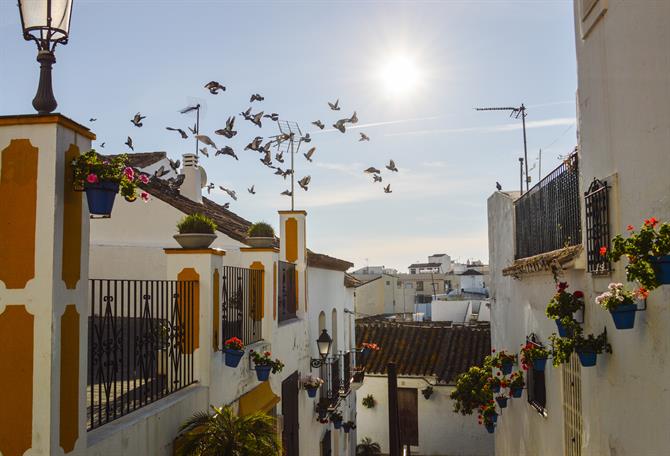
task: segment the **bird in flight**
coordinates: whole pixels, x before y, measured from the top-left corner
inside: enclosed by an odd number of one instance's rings
[[[331,110],[335,111],[339,111],[340,110],[339,103],[339,99],[337,99],[335,103],[328,102],[328,104]]]
[[[199,149],[200,153],[201,153],[205,156],[209,158],[209,153],[206,147]]]
[[[264,112],[262,111],[252,116],[251,115],[249,120],[252,122],[252,123],[260,128],[262,127],[262,120]]]
[[[355,110],[353,114],[348,120],[348,122],[354,124],[356,124],[358,121],[358,119],[356,111]]]
[[[386,166],[387,169],[394,172],[398,172],[398,170],[393,160],[390,160],[389,164],[387,165]]]
[[[93,122],[97,121],[97,118],[91,118],[90,117],[89,122]]]
[[[306,159],[310,162],[312,162],[312,157],[316,150],[316,147],[312,147],[307,151],[308,152],[303,154]]]
[[[206,135],[195,135],[196,139],[204,144],[212,147],[217,150],[217,147],[213,140]]]
[[[265,151],[265,153],[264,158],[260,159],[261,162],[267,166],[271,166],[272,164],[271,154],[270,151]]]
[[[219,82],[215,81],[211,81],[204,85],[204,87],[212,94],[217,95],[219,92],[219,90],[226,92],[226,87],[220,84]]]
[[[246,146],[244,150],[249,150],[258,151],[261,145],[263,138],[259,136],[257,136]]]
[[[332,125],[335,129],[339,130],[341,133],[345,133],[346,131],[345,122],[346,124],[347,119],[341,119],[336,122],[336,123]]]
[[[178,189],[183,183],[185,179],[185,174],[181,174],[176,177],[177,178],[172,178],[168,179],[168,183],[171,189]]]
[[[187,139],[188,137],[187,133],[183,130],[179,128],[167,127],[166,126],[166,130],[173,131],[175,131],[179,133],[182,139]]]
[[[239,160],[232,147],[226,145],[223,148],[216,151],[215,156],[222,155],[227,155]]]
[[[293,192],[289,190],[286,190],[282,192],[281,191],[281,195],[289,196],[289,197],[293,196]]]
[[[245,111],[241,112],[240,115],[244,117],[245,120],[251,120],[251,107],[250,107]]]
[[[323,130],[325,126],[320,120],[315,120],[317,121],[312,122],[312,124],[319,128],[321,130]]]
[[[255,185],[252,185],[251,187],[247,189],[249,193],[253,195],[256,194],[255,187]]]
[[[140,112],[139,112],[134,115],[133,119],[131,119],[131,123],[132,123],[137,127],[142,127],[143,125],[142,120],[146,118],[146,116],[142,116]]]
[[[215,187],[215,185],[214,183],[210,183],[206,186],[208,194],[211,194],[211,189],[212,191]]]
[[[369,135],[368,137],[365,133],[362,132],[359,132],[360,136],[359,142],[362,141],[370,141]]]
[[[168,158],[170,166],[175,172],[176,173],[178,173],[178,170],[181,164],[180,160],[177,160],[175,161],[169,158]]]
[[[252,94],[250,98],[250,103],[256,101],[262,101],[265,99],[261,94],[257,93],[254,93],[256,94]]]
[[[370,167],[363,171],[366,173],[371,174],[381,174],[381,171],[378,169],[374,167]]]
[[[373,183],[380,182],[382,182],[382,176],[377,174],[374,174],[373,177]]]
[[[128,135],[127,140],[124,144],[129,147],[132,151],[134,151],[133,142],[132,138],[129,136]]]
[[[163,177],[164,176],[170,172],[164,167],[166,166],[162,165],[154,172],[154,177],[159,178]]]
[[[301,141],[305,141],[303,142],[307,143],[311,142],[311,137],[309,133],[306,133],[304,137],[301,138]]]
[[[192,106],[188,106],[179,111],[181,114],[185,114],[199,109],[200,107],[199,103],[198,105]]]
[[[189,126],[188,128],[191,133],[195,135],[196,134],[198,133],[197,129],[197,125],[193,124],[195,125],[192,127]]]
[[[278,113],[270,113],[272,114],[267,114],[262,117],[267,118],[268,118],[276,122],[279,118],[279,117]]]
[[[384,186],[384,193],[392,193],[391,186],[389,183],[385,188]]]
[[[222,205],[222,208],[228,210],[230,206],[230,202],[226,202],[226,203]]]
[[[234,126],[235,118],[233,115],[226,120],[226,124],[225,128],[216,130],[215,134],[221,135],[229,139],[233,138],[237,133],[237,131],[233,130]]]
[[[496,188],[498,191],[502,191],[502,187],[500,183],[497,180],[496,183]]]
[[[299,180],[298,183],[302,189],[303,188],[306,192],[308,190],[308,186],[311,180],[311,176],[308,175]]]
[[[275,160],[280,163],[284,163],[283,152],[278,152],[280,153],[275,154]]]
[[[104,148],[106,143],[107,142],[102,142],[100,145],[101,148]]]
[[[228,189],[222,186],[219,186],[220,189],[229,195],[232,199],[236,201],[237,199],[236,192],[233,190]]]

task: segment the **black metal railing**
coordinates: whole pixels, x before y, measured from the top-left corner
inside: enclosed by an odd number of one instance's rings
[[[337,404],[340,398],[341,388],[343,385],[343,380],[341,376],[341,372],[340,365],[342,357],[341,355],[334,355],[326,359],[324,364],[320,368],[320,376],[324,381],[324,383],[320,389],[320,398],[325,402],[326,400],[331,407]]]
[[[262,339],[261,332],[264,300],[263,295],[263,285],[264,271],[237,267],[224,266],[222,270],[222,310],[221,314],[222,322],[222,342],[232,337],[239,337],[246,346]]]
[[[278,315],[279,322],[297,317],[296,316],[297,305],[296,282],[296,271],[295,264],[279,261],[278,274],[278,281],[279,287],[277,299]]]
[[[194,298],[198,281],[130,280],[90,279],[89,284],[91,310],[88,323],[87,430],[101,426],[185,387],[195,382],[193,356],[195,345],[195,325]]]
[[[525,258],[581,243],[580,205],[578,159],[576,154],[572,154],[563,163],[516,201],[515,208],[516,259]]]
[[[346,395],[350,389],[350,383],[352,372],[352,357],[350,352],[346,352],[343,357],[343,366],[342,385],[343,391]]]
[[[607,260],[606,256],[601,255],[600,250],[602,247],[606,247],[608,252],[610,245],[609,222],[609,188],[606,182],[596,179],[594,179],[584,196],[585,212],[586,244],[587,248],[587,262],[588,272],[595,273],[605,273],[611,271],[611,263]]]

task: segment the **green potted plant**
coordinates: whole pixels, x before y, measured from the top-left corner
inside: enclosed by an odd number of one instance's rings
[[[549,337],[551,345],[551,350],[552,364],[556,367],[569,362],[571,354],[574,352],[574,340],[570,337],[561,337],[553,334]]]
[[[522,373],[517,371],[511,374],[509,381],[510,397],[517,398],[521,397],[525,384],[524,378]]]
[[[251,225],[248,230],[246,242],[249,246],[259,248],[268,248],[274,246],[275,238],[275,233],[273,227],[269,224],[265,222],[258,222]]]
[[[628,260],[626,267],[627,279],[631,281],[637,281],[647,290],[652,290],[661,285],[670,284],[670,223],[661,223],[653,217],[644,221],[642,228],[636,234],[634,226],[628,225],[629,236],[625,238],[621,235],[617,235],[612,241],[612,250],[608,253],[606,247],[601,247],[600,251],[601,255],[606,256],[612,261],[618,261],[622,256],[626,256]]]
[[[497,422],[498,414],[495,408],[495,403],[493,399],[491,400],[484,404],[483,404],[478,407],[479,411],[478,421],[480,425],[484,425],[489,433],[493,433],[495,428],[495,423]]]
[[[302,377],[301,381],[302,387],[307,391],[310,398],[315,398],[318,389],[325,381],[319,377],[312,374]]]
[[[184,216],[177,225],[178,233],[172,237],[179,243],[182,248],[189,249],[203,249],[208,248],[217,237],[215,233],[217,226],[212,219],[199,213]]]
[[[337,410],[336,410],[330,413],[330,421],[332,422],[335,429],[340,429],[342,426],[343,420],[343,416],[341,412]]]
[[[421,390],[422,395],[423,395],[426,400],[430,399],[434,391],[434,389],[432,385],[428,385],[427,387]]]
[[[377,442],[373,442],[369,437],[364,437],[361,441],[356,447],[356,456],[376,456],[381,455],[381,446]]]
[[[372,394],[369,394],[363,398],[362,403],[363,406],[369,409],[373,408],[376,404],[376,402]]]
[[[512,371],[514,364],[517,359],[517,354],[508,353],[502,349],[498,354],[494,348],[492,351],[493,355],[491,357],[491,364],[492,366],[500,369],[504,375],[509,375]]]
[[[506,383],[504,379],[498,378],[501,376],[501,372],[498,372],[496,377],[491,376],[488,380],[488,385],[492,393],[499,393],[501,389],[505,387]]]
[[[483,366],[472,366],[466,372],[462,373],[457,376],[454,390],[451,392],[450,397],[454,402],[453,412],[465,415],[471,414],[481,405],[493,400],[493,394],[488,382],[492,377],[492,370],[490,364],[490,357],[488,357]]]
[[[575,330],[578,324],[573,315],[584,308],[584,293],[578,290],[571,294],[565,290],[570,286],[565,282],[559,282],[557,285],[557,291],[548,304],[545,312],[548,318],[555,320],[560,337],[570,336]]]
[[[648,293],[643,287],[634,292],[625,289],[622,283],[609,283],[608,290],[595,298],[595,302],[603,308],[609,311],[613,319],[616,329],[630,329],[634,327],[635,320],[635,316],[637,309],[636,299],[645,299]]]
[[[577,334],[574,339],[574,349],[578,356],[583,367],[591,367],[596,365],[597,355],[604,352],[611,353],[611,346],[607,341],[606,331],[597,336],[591,334],[584,338],[581,334]]]
[[[283,369],[284,365],[279,359],[271,360],[271,352],[267,351],[261,353],[250,349],[250,354],[255,366],[258,381],[268,381],[270,373],[274,374],[279,373]]]
[[[546,363],[549,357],[550,351],[539,344],[530,341],[523,345],[520,352],[520,360],[522,369],[527,370],[532,367],[536,371],[544,371],[545,369]]]
[[[244,354],[244,345],[241,339],[236,337],[232,337],[224,342],[224,357],[225,365],[231,367],[236,367],[239,365],[240,361]]]
[[[136,201],[138,193],[138,183],[149,183],[149,175],[136,172],[133,168],[128,166],[128,159],[126,154],[109,158],[98,155],[93,149],[74,159],[71,164],[73,175],[73,182],[74,190],[86,192],[89,211],[92,217],[107,218],[111,215],[116,194],[120,192],[123,197],[129,202]],[[141,199],[146,202],[148,198],[148,193],[140,192]]]

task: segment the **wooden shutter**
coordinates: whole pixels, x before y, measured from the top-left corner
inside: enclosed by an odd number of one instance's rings
[[[400,445],[411,445],[418,446],[418,393],[417,389],[411,388],[398,388],[398,409],[400,432]]]
[[[287,456],[299,456],[299,432],[298,399],[298,373],[296,371],[282,382],[282,405],[283,425],[282,438],[285,454]]]

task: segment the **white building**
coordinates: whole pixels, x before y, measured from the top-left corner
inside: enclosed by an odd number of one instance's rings
[[[543,375],[533,375],[528,405],[516,400],[499,419],[495,432],[497,455],[667,455],[670,439],[667,428],[670,399],[670,352],[668,348],[670,287],[663,286],[651,292],[644,311],[636,312],[635,328],[617,331],[608,312],[596,305],[593,298],[607,289],[609,282],[625,282],[625,260],[610,266],[599,254],[599,247],[607,246],[614,235],[625,232],[628,224],[638,227],[651,215],[662,221],[670,221],[670,161],[667,154],[670,141],[670,63],[667,44],[670,40],[670,2],[629,2],[621,0],[578,0],[574,1],[578,78],[578,152],[521,198],[517,193],[496,192],[488,202],[492,305],[492,344],[495,348],[515,351],[531,334],[544,345],[557,327],[545,315],[545,307],[555,291],[555,277],[570,284],[569,291],[581,290],[585,293],[584,334],[599,334],[605,329],[613,353],[598,355],[596,367],[583,367],[573,353],[570,363],[554,368],[549,365]],[[551,187],[558,188],[551,205],[539,212],[529,214],[525,209]],[[585,208],[597,201],[599,210]]]

